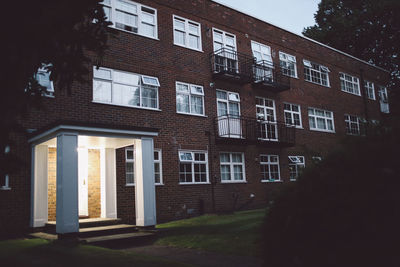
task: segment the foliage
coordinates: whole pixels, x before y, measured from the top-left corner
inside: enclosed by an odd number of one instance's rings
[[[57,1],[46,0],[42,1],[8,1],[3,5],[2,26],[1,59],[4,66],[1,77],[0,120],[0,178],[17,166],[15,156],[12,156],[14,146],[11,136],[11,132],[27,132],[19,123],[19,119],[24,116],[28,116],[32,107],[41,108],[43,87],[38,84],[33,77],[42,64],[52,64],[48,69],[51,73],[51,78],[57,85],[57,90],[66,89],[70,92],[72,81],[84,81],[91,61],[88,56],[88,52],[101,57],[106,48],[108,24],[103,9],[98,3],[102,0]],[[11,146],[11,153],[3,154],[7,146]]]
[[[274,201],[270,208],[268,216],[264,226],[264,253],[267,266],[271,267],[356,266],[400,266],[400,262],[397,250],[398,227],[400,223],[400,195],[397,191],[400,187],[399,175],[400,167],[397,156],[400,146],[397,133],[386,133],[358,139],[353,137],[346,140],[341,148],[331,154],[321,162],[313,167],[306,169],[298,182],[294,183],[283,189],[281,193]]]
[[[194,218],[177,221],[158,225],[157,227],[160,231],[160,237],[155,244],[187,248],[201,249],[238,255],[253,255],[257,254],[259,233],[260,227],[265,216],[265,210],[253,210],[249,211],[242,211],[227,215],[206,215]]]
[[[145,267],[170,266],[187,266],[176,262],[168,261],[154,257],[149,257],[132,253],[85,245],[80,245],[64,244],[38,239],[26,239],[24,240],[16,240],[0,241],[0,259],[2,266],[39,266],[44,267],[61,266],[94,266],[98,267],[103,266],[141,266]]]
[[[400,117],[400,111],[396,103],[400,100],[400,57],[399,53],[400,35],[400,20],[398,16],[400,13],[400,1],[396,0],[322,0],[319,5],[319,9],[315,15],[316,25],[304,29],[303,34],[308,37],[331,46],[386,69],[390,71],[392,75],[391,84],[390,83],[391,93],[390,98],[392,103],[391,108],[395,116]]]

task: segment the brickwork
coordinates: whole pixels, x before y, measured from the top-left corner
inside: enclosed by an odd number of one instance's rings
[[[55,221],[56,219],[56,190],[57,186],[56,182],[56,178],[57,172],[56,174],[57,161],[56,163],[57,157],[57,149],[55,148],[49,148],[48,151],[48,205],[48,220],[51,221]]]
[[[380,120],[379,101],[369,100],[341,91],[339,73],[343,72],[351,74],[375,83],[385,85],[389,77],[388,73],[328,48],[208,0],[137,0],[141,3],[157,9],[158,27],[158,40],[112,29],[119,37],[108,40],[110,49],[106,52],[101,65],[109,68],[158,77],[161,85],[159,89],[159,111],[93,103],[92,70],[87,76],[88,83],[73,83],[71,94],[56,88],[55,98],[44,98],[45,110],[31,110],[29,118],[21,121],[27,129],[39,129],[60,120],[74,121],[84,123],[99,123],[107,125],[121,125],[159,128],[159,136],[155,138],[155,148],[162,149],[162,160],[164,185],[156,186],[157,218],[159,222],[187,217],[190,210],[195,215],[201,212],[224,211],[241,208],[262,207],[281,183],[261,183],[260,178],[259,154],[275,154],[280,156],[281,179],[289,183],[288,155],[302,155],[306,157],[306,166],[311,165],[311,156],[327,154],[345,135],[344,113]],[[270,98],[275,101],[277,120],[284,121],[283,103],[287,102],[300,105],[303,129],[296,129],[296,146],[288,148],[272,148],[256,145],[221,145],[215,143],[214,128],[214,119],[217,115],[216,98],[216,88],[239,93],[241,115],[254,118],[256,113],[255,96]],[[278,93],[256,88],[250,84],[242,85],[232,82],[214,79],[211,72],[210,55],[213,51],[212,28],[220,29],[236,35],[238,52],[251,55],[251,39],[272,47],[272,58],[275,63],[279,63],[279,50],[296,56],[298,78],[292,78],[290,90]],[[13,190],[0,192],[0,219],[9,214],[22,225],[29,225],[30,203],[30,167],[26,166],[10,178],[10,185]],[[198,185],[179,185],[179,149],[208,150],[210,184]],[[205,93],[205,117],[176,114],[176,81],[202,85]],[[124,152],[121,148],[117,153],[117,215],[130,223],[135,223],[135,188],[126,186]],[[177,15],[201,23],[202,52],[173,45],[172,15]],[[236,184],[222,184],[220,178],[219,152],[245,152],[246,183]],[[334,112],[335,134],[309,130],[308,107],[324,109]],[[319,86],[304,80],[303,58],[329,67],[330,87]],[[18,146],[14,151],[26,161],[30,163],[30,148],[25,136],[15,135]],[[250,193],[256,196],[250,199]]]
[[[90,218],[99,218],[101,215],[101,192],[100,185],[101,187],[100,178],[100,150],[96,149],[89,149],[88,152],[88,209]]]

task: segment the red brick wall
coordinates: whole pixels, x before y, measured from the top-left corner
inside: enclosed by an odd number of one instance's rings
[[[212,211],[212,191],[214,186],[215,204],[217,210],[227,210],[232,208],[233,202],[232,193],[238,194],[238,206],[244,205],[248,200],[251,193],[255,194],[255,199],[248,207],[264,206],[271,192],[280,184],[261,183],[259,176],[259,164],[256,160],[261,153],[280,155],[281,175],[284,181],[288,181],[287,154],[305,155],[308,166],[312,152],[325,154],[329,152],[345,134],[344,114],[351,114],[365,117],[363,98],[340,91],[339,72],[344,72],[360,77],[360,69],[364,71],[364,78],[377,84],[385,84],[388,78],[387,73],[310,41],[207,0],[137,0],[158,10],[158,40],[148,38],[112,29],[119,37],[108,40],[110,48],[105,55],[101,66],[158,77],[161,85],[159,89],[159,99],[160,111],[154,111],[92,103],[92,71],[87,76],[88,83],[74,83],[70,95],[56,87],[55,98],[44,98],[45,110],[32,110],[29,117],[21,122],[28,129],[39,129],[57,121],[63,120],[102,124],[152,127],[160,129],[159,135],[155,140],[155,148],[162,148],[164,186],[156,186],[157,198],[157,215],[160,222],[186,216],[185,209],[199,210],[199,202],[203,201],[206,212]],[[289,102],[301,105],[303,129],[296,130],[296,146],[288,149],[272,149],[260,146],[227,146],[215,145],[214,134],[214,117],[217,115],[215,89],[222,89],[240,93],[242,115],[255,117],[255,96],[267,97],[275,100],[278,120],[283,120],[283,102]],[[236,34],[238,52],[251,54],[251,40],[271,46],[274,63],[279,61],[278,51],[282,51],[295,55],[297,59],[298,79],[291,79],[291,89],[278,94],[255,88],[251,84],[243,85],[213,79],[209,55],[213,52],[212,27]],[[10,181],[12,191],[0,191],[0,219],[9,214],[23,225],[28,225],[30,213],[30,165],[26,164],[20,172],[11,176]],[[178,149],[209,150],[210,179],[215,179],[215,185],[180,185],[178,174]],[[176,80],[204,86],[206,118],[177,114],[175,84]],[[203,53],[173,45],[172,15],[174,14],[201,23]],[[219,151],[245,151],[247,184],[221,184],[219,170]],[[117,195],[118,215],[127,221],[134,222],[134,187],[125,187],[125,169],[123,152],[117,151]],[[310,131],[307,113],[307,107],[327,109],[334,112],[336,134]],[[309,59],[330,68],[330,88],[317,85],[304,81],[302,59]],[[15,150],[26,162],[30,163],[30,149],[25,136],[15,135],[16,143],[20,145]],[[380,119],[379,102],[367,100],[367,109],[371,119]],[[209,141],[206,132],[211,132],[211,144]]]
[[[56,178],[57,172],[56,174],[57,161],[56,163],[57,157],[57,149],[55,148],[49,148],[48,151],[49,151],[48,156],[48,221],[55,221],[56,219],[56,190],[57,186],[56,182]]]
[[[100,150],[96,149],[89,149],[88,152],[88,209],[90,218],[99,218],[101,215],[101,192],[100,185],[101,187],[100,178]]]

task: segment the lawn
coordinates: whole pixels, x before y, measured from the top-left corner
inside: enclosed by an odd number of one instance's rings
[[[189,248],[202,249],[206,250],[231,254],[251,256],[256,256],[260,255],[258,245],[260,237],[261,225],[264,219],[266,213],[265,209],[258,209],[260,210],[242,211],[227,215],[207,215],[158,225],[156,228],[160,230],[159,237],[155,244],[162,245]]]
[[[65,245],[40,239],[21,239],[17,240],[0,241],[0,266],[39,266],[44,267],[57,266],[97,266],[142,266],[146,267],[167,266],[189,266],[178,263],[164,260],[152,257],[148,257],[128,252],[108,249],[85,245]]]

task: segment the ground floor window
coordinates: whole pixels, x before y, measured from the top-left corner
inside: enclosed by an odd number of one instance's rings
[[[126,181],[126,185],[129,186],[134,186],[135,184],[135,174],[134,172],[135,168],[134,147],[130,147],[125,149],[125,163]],[[157,185],[161,185],[163,184],[162,175],[162,155],[161,150],[157,149],[154,149],[154,166],[155,184]]]
[[[260,155],[260,161],[261,181],[263,182],[267,182],[280,181],[280,175],[279,160],[279,156],[275,155]]]
[[[208,178],[208,156],[207,152],[203,151],[179,151],[179,184],[195,184],[208,183],[209,179]]]
[[[303,168],[304,169],[305,167],[305,161],[304,156],[289,156],[289,164],[290,180],[293,181],[297,180]]]
[[[351,115],[345,114],[344,116],[346,127],[346,134],[351,135],[364,135],[365,133],[365,120],[359,117]]]
[[[237,182],[244,182],[245,180],[245,168],[244,153],[221,153],[220,156],[220,161],[221,181],[222,183]]]

